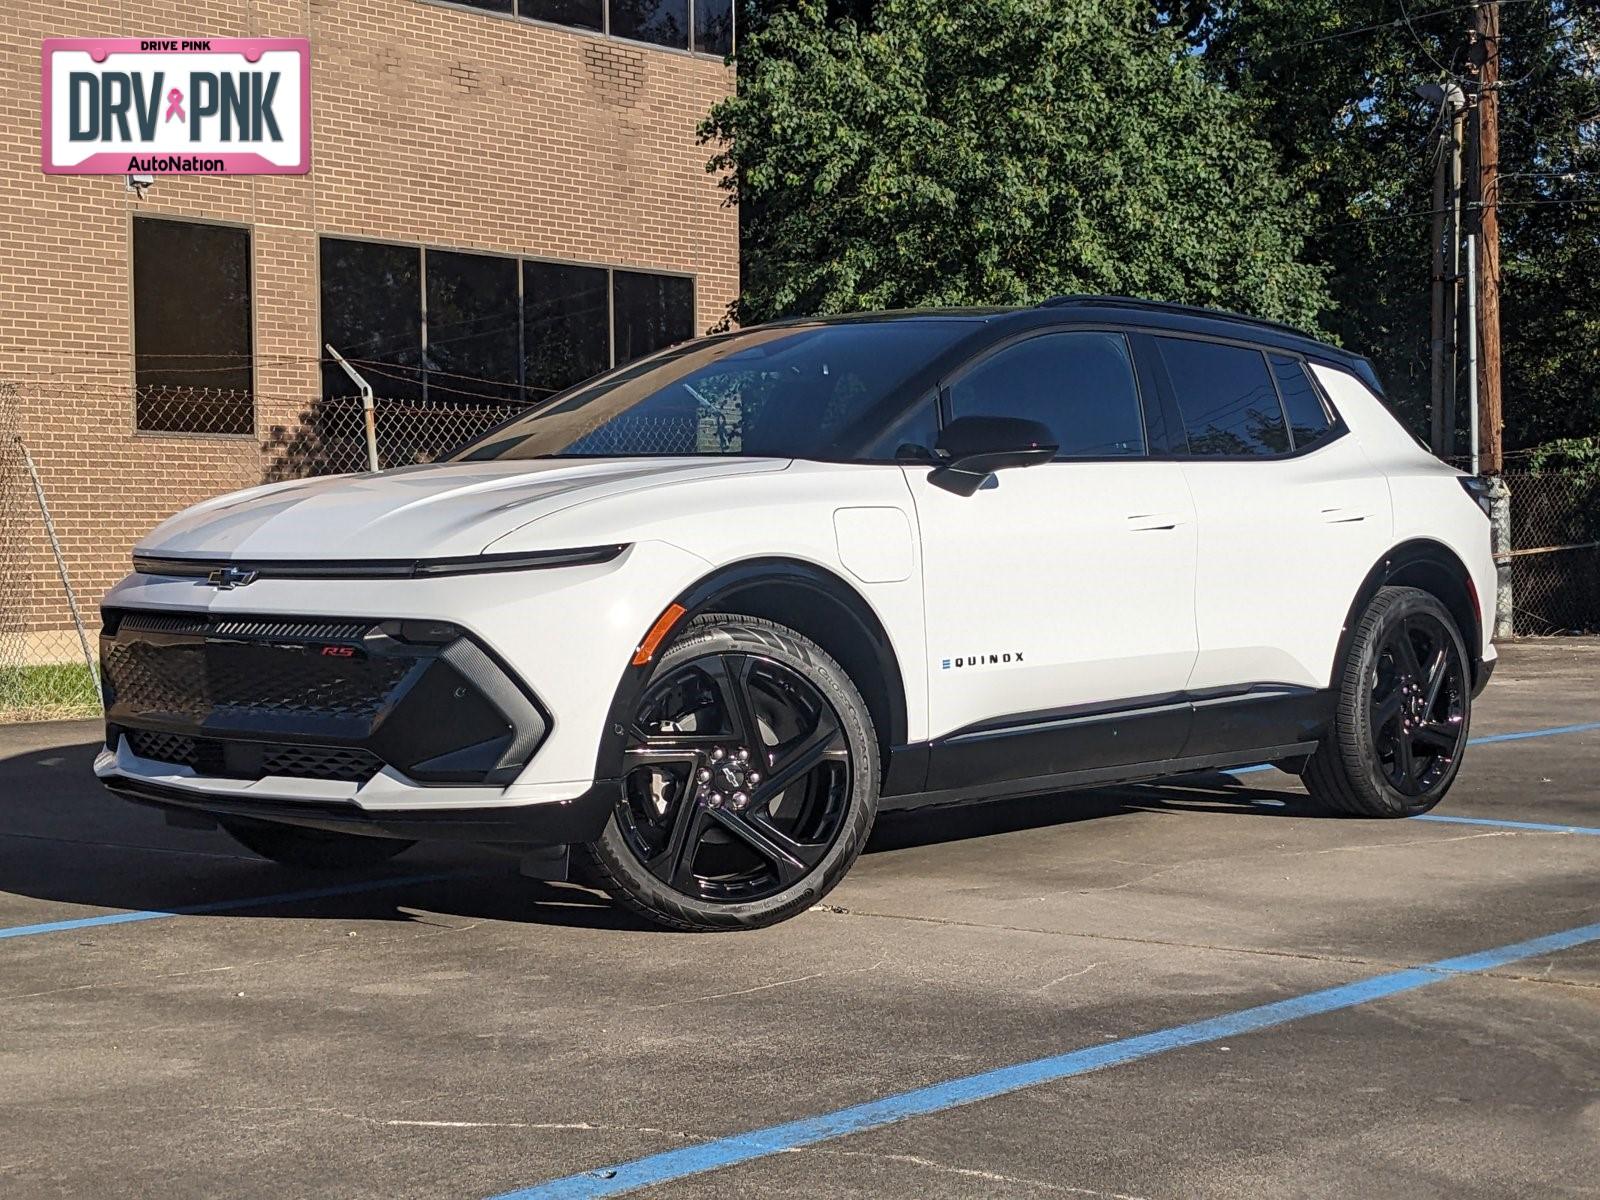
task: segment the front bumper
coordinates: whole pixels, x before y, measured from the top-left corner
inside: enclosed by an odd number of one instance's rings
[[[408,837],[455,837],[540,844],[593,840],[603,829],[617,788],[605,746],[614,700],[640,636],[670,598],[703,572],[705,561],[664,543],[643,543],[609,563],[452,578],[363,581],[265,578],[230,592],[198,580],[155,575],[132,575],[106,596],[108,651],[130,639],[194,638],[197,630],[171,627],[202,619],[224,644],[216,656],[190,645],[188,692],[198,690],[204,702],[189,706],[146,695],[136,704],[109,669],[108,738],[95,770],[109,788],[132,799],[172,807]],[[416,624],[446,625],[453,633],[433,638]],[[285,628],[298,624],[358,627],[306,631]],[[242,665],[251,681],[247,688],[227,672]],[[445,719],[462,705],[473,719]]]

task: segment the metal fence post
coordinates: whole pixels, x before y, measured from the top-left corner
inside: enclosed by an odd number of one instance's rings
[[[1511,504],[1511,492],[1502,475],[1495,475],[1488,478],[1488,497],[1490,502],[1491,546],[1496,566],[1497,582],[1495,605],[1494,638],[1498,639],[1514,637],[1514,609]]]
[[[85,662],[98,692],[100,684],[97,662],[90,646],[86,630],[71,582],[59,539],[47,502],[45,493],[33,459],[21,435],[15,434],[15,441],[22,455],[24,464],[31,481],[58,572],[67,600]]]

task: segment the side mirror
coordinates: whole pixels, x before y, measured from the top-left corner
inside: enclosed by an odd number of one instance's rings
[[[941,462],[929,476],[930,483],[965,497],[974,494],[990,474],[1001,469],[1030,466],[1052,461],[1059,447],[1050,429],[1040,422],[1013,417],[962,417],[952,421],[941,431],[935,450]]]

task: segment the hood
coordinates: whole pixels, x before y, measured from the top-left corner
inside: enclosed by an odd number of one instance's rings
[[[155,528],[136,548],[138,553],[159,556],[273,560],[328,560],[466,556],[483,552],[489,544],[540,518],[596,499],[693,480],[783,470],[789,460],[685,457],[657,459],[562,459],[423,465],[379,473],[307,479],[226,495],[185,510]]]

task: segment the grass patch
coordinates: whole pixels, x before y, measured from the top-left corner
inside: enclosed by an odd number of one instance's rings
[[[101,711],[99,695],[93,675],[84,663],[71,664],[48,664],[0,667],[0,723],[98,716]]]

